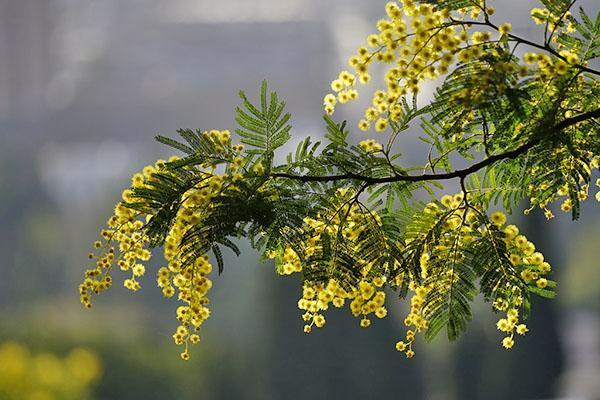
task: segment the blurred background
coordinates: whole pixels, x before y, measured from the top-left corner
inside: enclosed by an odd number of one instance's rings
[[[255,95],[263,77],[286,100],[294,120],[294,144],[305,135],[322,136],[322,99],[332,80],[384,13],[385,0],[94,0],[0,0],[0,344],[0,385],[13,382],[6,371],[25,370],[30,360],[43,371],[63,371],[50,377],[69,380],[70,373],[85,368],[90,389],[57,396],[61,399],[329,399],[382,398],[390,396],[442,400],[475,399],[600,399],[600,280],[598,255],[600,211],[592,199],[585,204],[581,221],[571,223],[565,214],[547,223],[537,212],[524,219],[517,212],[512,218],[552,263],[559,286],[557,300],[535,299],[529,333],[510,351],[503,350],[491,308],[478,301],[468,333],[452,344],[442,335],[431,344],[419,343],[415,359],[407,360],[393,348],[403,333],[404,305],[389,305],[391,317],[376,322],[371,329],[361,329],[347,310],[329,313],[327,328],[305,336],[296,302],[301,292],[298,278],[278,277],[273,268],[245,245],[242,257],[226,256],[226,269],[211,291],[213,315],[205,326],[202,343],[194,347],[191,362],[183,363],[171,338],[176,302],[163,299],[150,272],[135,296],[116,285],[87,312],[80,305],[76,288],[86,267],[86,254],[134,172],[155,159],[171,155],[152,139],[156,133],[172,135],[177,128],[233,129],[239,88]],[[542,32],[529,22],[529,9],[540,5],[535,1],[497,0],[495,21],[511,21],[516,33],[538,39]],[[405,163],[423,163],[417,140],[402,143]],[[336,118],[348,118],[353,127],[360,105],[340,107]],[[578,1],[594,16],[598,11],[597,0]],[[0,398],[26,398],[23,393],[15,397],[0,390]],[[51,399],[40,392],[29,398]],[[160,266],[160,255],[150,265]]]

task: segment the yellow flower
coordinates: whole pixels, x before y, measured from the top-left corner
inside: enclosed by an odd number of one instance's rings
[[[544,263],[543,261],[539,267],[539,271],[542,273],[548,273],[551,271],[551,267],[549,263],[544,261]]]
[[[496,212],[495,212],[491,215],[491,219],[494,224],[498,226],[502,226],[503,225],[506,223],[506,215],[503,213],[499,211]]]
[[[314,322],[317,327],[320,328],[324,326],[326,322],[326,321],[323,315],[317,314],[314,318]]]
[[[522,250],[524,254],[528,256],[534,253],[535,249],[535,245],[531,242],[528,241],[528,242],[521,247]]]
[[[536,286],[539,288],[543,289],[547,287],[548,283],[547,279],[543,278],[539,278],[536,282]]]
[[[145,178],[151,178],[152,174],[156,171],[154,167],[152,166],[147,166],[143,168],[142,173]]]
[[[576,65],[580,63],[579,57],[576,54],[572,53],[569,52],[566,56],[566,61],[570,64],[572,65]]]
[[[260,163],[255,164],[252,169],[253,172],[258,175],[262,175],[265,171],[265,169],[262,163],[258,162]]]
[[[502,346],[507,349],[511,349],[514,345],[514,341],[512,337],[510,335],[509,337],[505,337],[502,341]]]
[[[536,252],[534,253],[528,257],[530,263],[534,265],[540,265],[544,262],[544,258],[543,254],[539,253],[540,252]]]
[[[504,332],[509,332],[512,328],[509,323],[508,320],[503,318],[504,319],[500,319],[497,323],[497,329]]]
[[[336,104],[337,100],[335,95],[331,94],[327,94],[324,98],[324,104],[333,106]]]
[[[453,200],[452,196],[448,195],[443,195],[440,200],[443,205],[447,207],[449,207],[452,205],[453,201]]]
[[[331,82],[331,88],[334,92],[338,92],[342,90],[344,86],[344,85],[342,81],[338,79],[335,80]]]
[[[375,288],[368,282],[364,281],[359,282],[359,286],[362,296],[365,300],[367,300],[371,298],[375,292]]]
[[[143,174],[139,173],[137,173],[133,175],[132,180],[132,187],[139,187],[143,186],[144,182],[144,178]]]
[[[503,35],[508,34],[511,30],[512,27],[510,23],[504,23],[499,26],[498,31]]]
[[[521,274],[520,274],[523,279],[528,282],[534,280],[535,278],[533,273],[530,269],[526,269],[521,272]]]
[[[519,335],[523,335],[529,331],[526,325],[524,324],[520,324],[516,326],[516,331]]]
[[[375,47],[379,45],[379,39],[378,35],[375,34],[371,34],[367,39],[368,44],[372,47]]]
[[[387,314],[387,309],[384,307],[380,307],[375,311],[375,315],[379,318],[384,318]]]
[[[358,123],[358,128],[362,131],[367,131],[370,129],[370,125],[369,121],[365,120],[366,119],[361,119]]]
[[[406,345],[403,341],[398,341],[395,346],[397,351],[402,352],[406,349],[407,346]]]
[[[359,148],[360,147],[367,152],[374,152],[379,151],[382,149],[382,145],[376,142],[376,141],[372,139],[368,139],[363,141],[362,140],[359,144]]]
[[[191,334],[189,338],[192,344],[195,344],[199,342],[200,340],[200,336],[197,334]]]
[[[524,56],[524,61],[528,64],[533,64],[537,61],[537,57],[536,53],[525,53]]]
[[[514,265],[517,265],[521,263],[522,259],[522,257],[517,254],[511,254],[509,257],[510,262]]]
[[[568,71],[568,66],[563,60],[559,61],[554,65],[554,71],[559,75],[565,75]]]
[[[145,272],[145,267],[141,264],[137,264],[133,267],[132,271],[134,276],[141,277]]]
[[[388,120],[385,118],[382,118],[378,119],[375,125],[375,129],[377,132],[381,132],[385,131],[388,125]]]

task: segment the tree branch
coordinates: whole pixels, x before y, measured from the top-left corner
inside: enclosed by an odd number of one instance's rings
[[[277,178],[284,178],[296,180],[302,182],[329,182],[343,180],[351,180],[364,182],[366,186],[403,181],[408,182],[430,181],[447,180],[457,178],[463,179],[469,175],[497,162],[506,159],[515,159],[543,141],[543,137],[537,137],[522,145],[513,150],[490,156],[479,162],[474,164],[467,168],[446,173],[414,175],[397,175],[388,177],[378,178],[352,173],[347,173],[336,175],[320,176],[300,175],[296,175],[288,173],[273,173],[270,177]],[[584,121],[595,118],[600,118],[600,108],[593,111],[587,112],[574,117],[568,118],[562,121],[553,127],[551,131],[552,135],[556,134],[566,128]]]
[[[547,44],[542,45],[531,41],[516,35],[509,33],[508,38],[518,43],[522,43],[535,48],[546,51],[550,53],[563,61],[568,63],[567,59],[556,51],[554,48]],[[499,27],[488,20],[484,22],[478,21],[460,21],[466,25],[474,25],[487,26],[499,32]],[[579,70],[600,76],[600,71],[596,70],[580,64],[574,64],[573,66],[579,69]]]

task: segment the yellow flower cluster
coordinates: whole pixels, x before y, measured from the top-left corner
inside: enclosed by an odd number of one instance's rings
[[[240,154],[243,149],[243,145],[231,146],[231,136],[229,131],[210,130],[202,133],[206,136],[211,138],[216,145],[219,153],[227,152],[230,156],[229,170],[232,176],[226,173],[218,174],[211,165],[207,165],[203,173],[203,179],[184,194],[182,203],[171,228],[165,240],[164,251],[164,257],[168,265],[159,269],[157,273],[157,284],[162,290],[163,295],[169,298],[177,294],[177,299],[184,304],[177,308],[176,317],[180,324],[172,336],[175,344],[184,346],[184,350],[181,354],[181,359],[186,360],[190,359],[189,344],[197,344],[200,340],[200,329],[202,325],[210,316],[208,292],[212,287],[212,282],[208,276],[213,270],[207,254],[192,260],[185,255],[185,249],[182,243],[183,237],[189,228],[202,223],[203,214],[211,207],[211,201],[226,190],[236,190],[234,183],[238,181],[243,177],[242,172],[245,162],[244,158]],[[261,173],[262,164],[258,163],[253,168],[254,173]]]
[[[181,257],[181,241],[188,228],[194,224],[200,222],[201,213],[194,209],[210,202],[210,198],[216,195],[216,191],[203,191],[204,187],[192,190],[179,212],[165,242],[164,256],[169,266],[160,268],[157,273],[157,285],[161,288],[165,297],[172,297],[177,291],[178,300],[185,304],[177,308],[176,316],[180,324],[173,335],[174,344],[186,346],[181,355],[182,359],[189,360],[188,343],[197,344],[200,339],[199,332],[201,325],[210,317],[210,311],[207,306],[210,302],[206,296],[212,286],[212,282],[207,276],[213,271],[207,255],[191,261]],[[222,183],[221,176],[212,176],[207,184],[215,190],[220,190]]]
[[[327,114],[333,114],[337,103],[344,103],[358,99],[357,83],[366,84],[371,81],[370,68],[374,63],[388,64],[384,75],[386,88],[374,92],[370,106],[365,109],[364,116],[358,123],[358,128],[365,132],[372,128],[377,132],[386,132],[391,122],[401,119],[403,115],[401,99],[411,94],[417,95],[424,81],[433,80],[449,73],[455,62],[468,63],[474,60],[483,60],[483,54],[491,54],[492,60],[500,56],[501,47],[488,45],[499,41],[488,31],[472,31],[473,25],[468,24],[465,17],[475,21],[485,12],[488,17],[494,14],[494,9],[481,1],[453,12],[443,8],[410,0],[389,1],[384,8],[388,17],[377,21],[377,33],[368,36],[366,45],[358,49],[357,53],[351,56],[348,62],[353,71],[341,71],[331,85],[332,92],[324,97],[324,108]],[[572,66],[581,64],[576,49],[568,49],[566,45],[557,41],[557,34],[553,39],[562,59],[543,53],[526,53],[524,65],[499,60],[477,74],[471,74],[472,83],[469,88],[456,94],[454,99],[468,106],[481,102],[486,93],[493,95],[506,92],[508,86],[506,82],[517,83],[519,77],[528,77],[533,64],[537,64],[536,77],[549,84],[553,78],[567,74]],[[532,9],[531,15],[536,23],[548,23],[548,29],[554,34],[563,32],[570,33],[576,31],[569,14],[554,15],[546,9]],[[513,26],[507,22],[497,26],[491,25],[500,36],[509,36]],[[505,74],[519,74],[509,79],[504,79]],[[510,60],[512,54],[507,52],[504,60]]]
[[[303,293],[302,297],[298,302],[298,309],[307,311],[301,316],[306,323],[304,327],[304,333],[310,333],[313,326],[321,328],[326,324],[326,319],[322,313],[329,308],[329,304],[333,304],[334,306],[339,308],[343,306],[348,295],[346,291],[334,280],[330,279],[326,284],[320,283],[314,283],[305,281],[303,285]]]
[[[360,318],[360,326],[367,329],[371,324],[373,315],[377,318],[385,318],[389,313],[385,306],[386,294],[384,290],[385,285],[400,286],[405,276],[401,273],[391,283],[385,275],[372,277],[369,273],[371,266],[365,263],[362,270],[363,278],[354,286],[347,288],[342,287],[337,280],[331,278],[324,282],[306,280],[303,284],[302,296],[298,303],[299,309],[303,311],[302,318],[305,322],[304,332],[309,333],[315,328],[322,328],[326,323],[325,313],[332,305],[337,308],[342,308],[348,300],[350,310],[353,316]],[[347,215],[341,233],[345,239],[352,241],[358,237],[363,229],[360,222],[364,215],[353,206],[343,208],[332,218],[306,218],[305,222],[313,234],[307,241],[305,245],[305,255],[310,256],[317,254],[321,249],[320,240],[323,233],[336,234],[340,227],[340,215]],[[431,284],[420,284],[411,280],[409,287],[414,293],[411,299],[411,310],[405,320],[405,324],[412,329],[407,331],[405,341],[396,343],[396,349],[405,352],[406,357],[410,358],[414,356],[412,345],[416,333],[427,329],[427,322],[425,316],[425,312],[422,308],[425,297],[432,288]],[[301,259],[291,248],[287,248],[280,255],[273,251],[268,256],[279,259],[278,274],[289,275],[303,270]],[[421,265],[423,278],[427,278],[427,255],[421,258]],[[463,197],[456,195],[456,201],[460,203]],[[450,197],[452,202],[454,205],[454,198]],[[328,223],[323,222],[328,219]]]
[[[492,39],[489,32],[474,32],[470,35],[467,26],[451,20],[450,11],[425,4],[418,4],[412,0],[403,0],[388,2],[386,6],[387,19],[381,19],[377,24],[378,33],[370,35],[367,39],[367,46],[359,48],[357,54],[350,57],[349,64],[354,70],[354,74],[343,70],[331,85],[333,93],[327,94],[324,99],[325,111],[329,114],[334,113],[336,102],[345,103],[358,97],[355,87],[357,81],[364,84],[368,83],[371,79],[368,68],[375,62],[383,63],[391,65],[385,74],[386,89],[376,91],[373,96],[372,105],[365,110],[364,118],[357,123],[360,129],[366,131],[373,125],[377,132],[384,132],[387,128],[390,120],[395,121],[401,118],[403,112],[400,101],[402,97],[410,93],[418,94],[422,81],[433,80],[449,72],[450,68],[456,57],[463,63],[480,57],[485,52],[482,45]],[[453,17],[458,20],[467,13],[476,18],[480,7],[474,6],[457,11]],[[507,34],[510,30],[510,24],[503,24],[500,28],[502,34]],[[493,13],[492,9],[488,7],[488,13]]]
[[[202,223],[203,216],[212,207],[212,200],[226,190],[236,190],[235,183],[242,179],[246,161],[241,155],[243,145],[231,145],[231,133],[226,130],[212,130],[203,132],[204,137],[210,139],[216,153],[215,159],[227,161],[224,173],[217,173],[216,166],[210,159],[204,164],[191,167],[200,177],[199,181],[183,195],[180,206],[165,239],[164,250],[164,257],[168,264],[157,271],[157,284],[164,296],[169,298],[177,294],[178,300],[184,304],[177,308],[176,316],[180,324],[172,336],[176,344],[186,346],[180,356],[185,360],[189,359],[188,343],[194,344],[200,341],[199,331],[201,326],[210,315],[210,311],[207,307],[209,301],[206,296],[213,283],[208,277],[213,269],[206,254],[192,260],[186,254],[182,239],[189,228]],[[86,277],[80,287],[81,302],[87,307],[91,307],[91,295],[99,293],[109,288],[112,283],[110,271],[116,265],[123,271],[129,271],[132,275],[124,281],[124,286],[134,292],[140,289],[139,279],[146,273],[146,267],[139,262],[149,260],[152,254],[147,248],[150,239],[144,233],[145,224],[153,215],[138,212],[127,206],[144,201],[134,196],[134,189],[150,187],[158,170],[162,175],[171,173],[165,167],[166,161],[160,160],[154,165],[146,166],[142,171],[133,175],[131,188],[125,190],[122,195],[123,201],[116,206],[115,213],[108,221],[108,229],[102,230],[101,239],[94,243],[96,252],[90,253],[89,258],[97,260],[94,268],[86,271]],[[258,162],[253,168],[254,174],[262,174],[266,169]],[[177,161],[178,157],[170,157],[169,162]]]
[[[553,212],[548,208],[549,204],[557,198],[563,198],[560,207],[561,211],[568,213],[573,209],[573,201],[571,198],[570,190],[574,191],[578,201],[582,202],[588,199],[590,186],[581,179],[578,186],[569,177],[571,172],[576,168],[582,168],[591,175],[593,171],[600,167],[600,156],[594,156],[589,151],[589,163],[583,163],[575,157],[569,156],[564,159],[561,166],[564,174],[571,183],[560,186],[554,195],[544,201],[538,201],[534,195],[530,199],[531,207],[525,210],[525,214],[529,214],[536,206],[544,211],[545,216],[548,220],[554,217]],[[537,190],[544,191],[551,187],[551,181],[546,181],[539,185],[531,185],[527,188],[530,193],[535,193]],[[566,153],[568,149],[558,149],[556,154]],[[540,174],[539,168],[535,168],[530,172],[533,174]],[[600,202],[600,192],[596,192],[595,197]],[[600,180],[595,181],[596,186],[600,186]]]
[[[478,71],[470,74],[468,87],[458,91],[452,96],[452,100],[460,103],[467,107],[476,106],[487,100],[494,100],[498,93],[505,93],[511,86],[516,84],[521,80],[532,76],[538,81],[544,84],[549,94],[558,90],[554,78],[566,75],[573,70],[572,66],[579,64],[579,58],[574,50],[561,49],[560,54],[564,59],[552,57],[545,53],[528,52],[524,54],[522,65],[511,60],[512,54],[499,47],[490,47],[485,50],[489,56],[484,62],[477,65]],[[469,62],[475,58],[479,59],[485,49],[475,46],[462,50],[457,54],[460,62]],[[482,37],[475,32],[472,37],[472,43],[484,43],[489,41],[489,37]],[[500,34],[509,34],[511,27],[508,22],[499,26],[498,30]],[[539,99],[532,99],[532,105],[536,105]],[[469,52],[474,53],[475,57],[470,56]]]
[[[140,285],[138,279],[145,274],[145,267],[138,261],[148,261],[151,257],[151,252],[143,247],[149,242],[147,235],[143,234],[143,229],[145,221],[139,213],[125,205],[134,202],[132,189],[127,189],[122,193],[123,202],[116,205],[114,215],[107,220],[107,229],[102,230],[99,240],[94,242],[95,251],[88,254],[89,259],[96,260],[94,268],[86,270],[86,277],[79,288],[81,303],[88,308],[92,308],[91,295],[103,292],[112,285],[111,271],[114,266],[118,266],[123,271],[129,271],[132,276],[124,281],[124,286],[133,291],[140,290]],[[156,171],[164,166],[165,161],[160,160],[153,166],[147,166],[139,173],[134,174],[132,181],[132,188],[142,187],[152,180],[152,176]]]
[[[362,278],[355,285],[343,286],[333,276],[324,281],[306,279],[303,284],[302,295],[298,302],[299,309],[303,311],[304,332],[309,333],[315,328],[323,328],[326,323],[326,313],[331,306],[341,308],[348,303],[353,316],[360,318],[360,327],[370,327],[373,313],[377,318],[384,318],[389,314],[385,304],[386,296],[385,287],[398,288],[405,283],[413,294],[410,299],[410,311],[403,322],[408,329],[404,338],[396,343],[396,350],[404,353],[408,359],[415,355],[413,344],[417,333],[424,333],[429,327],[429,320],[437,311],[438,304],[428,297],[448,292],[459,279],[458,273],[452,268],[448,268],[447,259],[452,258],[457,266],[466,256],[465,247],[479,238],[500,232],[504,234],[504,241],[510,256],[510,261],[522,280],[539,290],[555,286],[546,277],[552,269],[543,255],[536,251],[534,244],[521,234],[515,225],[506,226],[507,218],[503,212],[492,212],[488,222],[482,210],[471,206],[465,201],[464,193],[442,196],[439,202],[431,202],[425,208],[425,213],[443,217],[443,232],[436,245],[422,251],[420,259],[420,277],[414,277],[407,273],[397,274],[392,280],[387,273],[373,277],[370,264],[361,265]],[[324,235],[334,236],[339,234],[351,242],[356,240],[364,230],[362,221],[365,216],[351,201],[339,208],[334,215],[305,218],[307,229],[311,234],[302,247],[302,258],[291,248],[268,252],[268,257],[277,259],[277,273],[284,275],[304,272],[303,260],[307,260],[323,251],[321,239]],[[525,294],[519,286],[495,288],[493,308],[507,314],[498,321],[497,327],[506,334],[501,344],[507,349],[513,347],[515,333],[522,336],[528,332],[527,326],[519,320],[519,309],[523,304]],[[409,237],[405,238],[407,246],[419,237]],[[343,197],[349,193],[341,188],[337,193]]]
[[[515,332],[520,335],[525,335],[528,331],[528,327],[524,324],[519,324],[519,310],[516,308],[509,308],[506,313],[506,317],[499,319],[496,325],[498,330],[507,334],[508,336],[504,337],[502,341],[502,346],[507,349],[511,349],[514,345],[514,336]]]
[[[282,263],[276,271],[281,275],[290,275],[296,272],[302,272],[302,264],[296,252],[289,247],[285,249],[282,258]],[[314,247],[316,244],[316,240],[310,240],[309,247],[309,252],[314,252]],[[276,253],[272,253],[272,258],[276,258]]]
[[[358,100],[358,91],[354,87],[356,81],[356,77],[348,71],[341,71],[338,78],[331,83],[331,89],[338,94],[337,95],[331,94],[326,95],[324,99],[325,111],[331,115],[334,111],[335,106],[338,101],[343,104],[353,100]]]
[[[358,282],[357,286],[348,291],[341,287],[337,281],[331,279],[326,283],[305,281],[303,287],[303,296],[298,302],[298,308],[305,311],[301,318],[305,321],[304,332],[310,333],[313,326],[320,328],[324,326],[326,321],[323,312],[329,309],[330,304],[337,308],[343,307],[347,299],[350,301],[349,307],[353,316],[361,317],[360,326],[366,328],[371,325],[370,314],[374,314],[378,318],[386,318],[387,312],[385,305],[385,293],[382,288],[386,281],[385,277],[379,276],[372,279],[364,278]]]
[[[31,354],[26,347],[18,343],[10,341],[0,344],[0,398],[6,400],[38,399],[53,400],[78,400],[87,397],[91,385],[97,381],[101,374],[101,363],[96,354],[86,349],[78,348],[71,350],[64,358],[48,353]]]
[[[468,213],[462,206],[464,198],[463,193],[452,196],[448,195],[441,196],[440,205],[432,202],[426,205],[425,212],[431,214],[440,214],[444,209],[450,211],[450,215],[444,221],[444,229],[448,232],[453,232],[459,229],[463,233],[462,242],[455,243],[453,239],[449,241],[444,237],[438,245],[422,253],[419,261],[421,273],[421,283],[411,279],[408,286],[409,290],[413,292],[410,302],[410,310],[404,321],[405,325],[410,328],[406,333],[405,339],[396,343],[396,351],[404,352],[407,358],[412,358],[415,354],[413,348],[413,344],[416,334],[424,332],[428,329],[429,325],[428,319],[433,309],[425,305],[425,299],[431,291],[446,292],[451,289],[451,284],[459,279],[452,268],[444,272],[444,276],[430,274],[430,260],[433,255],[437,256],[435,252],[443,252],[445,257],[452,257],[458,260],[464,257],[461,250],[462,243],[467,242],[469,238],[468,234],[471,230],[466,219],[473,221],[475,216],[472,212]],[[450,248],[454,249],[451,254],[447,254]],[[410,244],[410,238],[406,241]]]
[[[428,268],[431,257],[453,257],[457,262],[464,258],[462,246],[473,241],[475,235],[489,235],[492,229],[500,229],[504,234],[504,241],[510,256],[509,260],[524,282],[539,289],[545,289],[555,284],[544,277],[551,272],[551,267],[542,254],[536,251],[535,245],[524,236],[515,225],[505,226],[507,219],[505,214],[499,211],[491,214],[490,219],[495,228],[483,222],[481,218],[482,212],[464,206],[464,197],[462,193],[454,196],[444,195],[440,200],[441,206],[450,212],[444,222],[444,230],[448,232],[461,231],[461,236],[449,235],[454,238],[449,242],[443,236],[438,245],[423,254],[420,260],[423,280],[422,287],[412,283],[410,289],[416,292],[411,301],[411,316],[405,322],[407,326],[414,325],[417,332],[427,329],[427,320],[431,310],[421,308],[424,298],[431,291],[443,293],[449,289],[450,283],[459,279],[453,269],[446,271],[446,277],[441,279],[437,274],[428,279],[430,274]],[[507,334],[502,343],[505,348],[511,348],[514,344],[514,333],[524,335],[528,330],[526,324],[520,323],[518,308],[522,306],[524,294],[518,286],[506,288],[497,288],[493,291],[501,290],[495,298],[493,305],[495,309],[506,313],[506,317],[500,319],[497,325],[498,329]],[[415,332],[411,330],[407,335],[407,342],[398,342],[398,349],[412,349],[410,345]],[[440,206],[434,202],[426,206],[426,212],[440,213]]]
[[[377,142],[373,139],[368,139],[360,142],[359,145],[363,150],[370,153],[375,152],[381,151],[383,147],[380,143]]]
[[[314,326],[321,328],[327,323],[323,312],[329,309],[330,304],[337,308],[343,307],[347,299],[350,301],[349,306],[351,313],[356,317],[360,317],[360,327],[367,328],[372,324],[369,315],[373,314],[378,318],[383,318],[387,316],[387,310],[384,305],[386,296],[383,287],[387,280],[385,276],[368,276],[371,266],[363,262],[362,271],[362,277],[354,287],[344,289],[335,279],[330,279],[326,282],[320,282],[304,281],[302,297],[298,302],[299,309],[305,311],[301,318],[305,321],[304,331],[309,334]],[[360,223],[366,215],[354,204],[342,207],[333,217],[305,218],[304,222],[313,235],[305,242],[304,255],[309,258],[322,250],[320,241],[323,234],[336,235],[340,229],[343,238],[351,242],[356,240],[363,231],[365,227]],[[277,270],[279,274],[286,275],[304,271],[300,256],[290,248],[286,248],[280,255],[275,252],[268,254],[271,258],[278,258],[279,262]],[[347,190],[340,189],[338,194],[345,195]],[[342,216],[346,216],[342,227]]]
[[[430,259],[435,256],[437,264],[441,258],[454,257],[456,264],[465,258],[464,245],[471,243],[479,235],[489,235],[492,229],[503,229],[506,244],[511,253],[511,261],[519,271],[523,280],[542,289],[552,283],[542,276],[550,273],[550,266],[541,253],[535,251],[535,246],[522,235],[514,225],[505,226],[507,217],[501,212],[492,213],[490,219],[495,228],[482,221],[483,212],[466,206],[463,193],[454,196],[446,195],[442,196],[439,203],[428,203],[425,212],[441,215],[446,214],[443,226],[446,233],[436,246],[425,251],[420,258],[421,276],[419,282],[406,274],[400,274],[391,281],[384,275],[372,277],[369,273],[371,265],[365,264],[362,270],[363,277],[355,286],[343,287],[334,277],[324,281],[306,280],[303,284],[302,296],[298,303],[299,309],[303,311],[302,318],[305,322],[304,331],[309,334],[315,327],[320,328],[326,325],[325,313],[332,306],[342,308],[348,300],[351,313],[356,317],[360,317],[360,326],[365,328],[371,325],[370,315],[374,314],[379,319],[387,316],[385,286],[400,287],[404,279],[409,279],[408,287],[413,294],[410,300],[410,310],[404,321],[408,329],[404,339],[396,343],[396,349],[411,359],[414,355],[413,344],[416,334],[428,330],[428,319],[435,310],[435,305],[426,306],[426,299],[431,292],[442,293],[451,289],[453,283],[460,279],[453,269],[445,269],[442,277],[430,271]],[[353,206],[347,206],[330,218],[306,218],[305,223],[312,235],[305,244],[305,256],[313,256],[322,250],[320,239],[325,234],[336,234],[340,228],[344,238],[351,241],[360,235],[362,213]],[[528,331],[526,325],[519,322],[518,308],[523,302],[522,294],[516,286],[511,292],[503,290],[504,299],[499,296],[495,297],[494,308],[507,313],[506,318],[502,318],[497,327],[508,335],[503,342],[504,347],[509,348],[513,346],[514,333],[522,335]],[[273,251],[267,255],[278,260],[277,272],[284,275],[303,272],[302,258],[290,247],[280,252]],[[342,228],[340,215],[348,215]],[[458,231],[462,233],[458,236],[449,233]]]
[[[543,25],[547,24],[548,31],[558,33],[562,32],[569,33],[575,32],[576,28],[572,21],[570,21],[571,13],[570,11],[558,14],[554,14],[546,8],[533,8],[530,13],[531,16],[534,22],[539,25]]]
[[[434,288],[432,283],[427,282],[428,274],[428,265],[429,257],[428,253],[423,253],[420,259],[421,275],[423,282],[421,285],[413,281],[409,282],[409,289],[414,292],[410,300],[410,311],[404,321],[405,326],[413,328],[407,331],[405,341],[398,341],[396,344],[396,350],[400,352],[405,352],[406,358],[412,358],[415,354],[412,348],[416,333],[425,331],[428,327],[428,322],[425,314],[426,312],[423,308],[426,295]]]
[[[544,53],[529,52],[524,54],[523,59],[526,65],[536,65],[538,69],[537,72],[537,77],[543,81],[547,81],[558,76],[562,76],[567,74],[571,66],[574,65],[579,64],[579,59],[577,55],[571,51],[563,50],[560,53],[567,61],[552,58],[548,55]]]
[[[535,245],[528,240],[526,236],[520,233],[518,228],[514,225],[508,225],[504,227],[506,218],[502,212],[497,212],[492,215],[492,220],[499,229],[503,229],[505,236],[504,241],[510,254],[510,261],[520,274],[521,279],[527,283],[540,289],[544,289],[552,283],[545,276],[551,272],[551,267],[549,263],[545,261],[542,253],[536,251]],[[506,317],[500,319],[497,323],[497,328],[508,335],[501,342],[504,348],[511,349],[514,344],[514,333],[524,335],[528,330],[525,324],[519,323],[519,314],[518,309],[523,303],[523,295],[517,287],[513,287],[511,292],[506,298],[498,297],[493,303],[494,308],[500,311],[506,312]]]

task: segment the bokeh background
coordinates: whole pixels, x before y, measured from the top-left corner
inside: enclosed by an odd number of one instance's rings
[[[392,348],[404,331],[402,320],[405,306],[390,304],[391,316],[364,331],[346,310],[329,313],[327,328],[305,336],[296,302],[300,292],[299,279],[277,277],[271,263],[263,262],[245,244],[242,257],[226,256],[226,269],[211,292],[213,314],[204,329],[203,342],[194,347],[191,362],[183,363],[171,338],[176,302],[163,300],[150,272],[142,291],[132,295],[117,284],[87,312],[79,305],[77,289],[91,244],[133,173],[151,160],[171,155],[153,140],[155,133],[172,134],[177,128],[232,129],[238,89],[255,94],[263,77],[286,99],[294,121],[294,145],[302,136],[322,137],[322,97],[350,54],[361,44],[383,12],[384,0],[0,0],[0,342],[18,341],[35,354],[52,353],[64,358],[80,346],[96,353],[102,364],[102,375],[90,392],[91,399],[320,399],[399,398],[447,400],[480,399],[600,399],[600,276],[599,272],[600,211],[592,198],[584,207],[582,220],[572,223],[565,214],[547,223],[538,212],[524,218],[517,212],[512,218],[552,263],[559,286],[557,300],[536,300],[529,334],[510,351],[502,350],[490,308],[478,301],[468,333],[452,344],[442,335],[430,345],[419,343],[415,359],[406,360]],[[542,33],[527,18],[536,1],[496,0],[497,22],[512,21],[514,31],[534,39]],[[402,143],[405,162],[422,162],[417,140]],[[341,107],[337,118],[349,118],[353,126],[358,106]],[[594,16],[600,6],[595,0],[579,1]],[[150,264],[159,267],[159,256]]]

